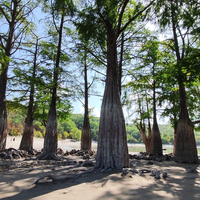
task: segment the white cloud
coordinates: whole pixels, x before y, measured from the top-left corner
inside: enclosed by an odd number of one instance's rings
[[[99,108],[93,108],[92,112],[92,116],[93,115],[96,117],[100,117],[100,112]]]

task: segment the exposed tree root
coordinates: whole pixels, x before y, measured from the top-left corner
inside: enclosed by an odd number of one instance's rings
[[[41,180],[45,178],[52,179],[52,181],[60,181],[64,180],[75,179],[84,174],[89,173],[91,173],[95,170],[93,169],[89,170],[87,170],[81,173],[68,176],[57,177],[57,176],[50,174],[44,174],[37,178],[29,187],[35,184],[36,184]]]
[[[84,162],[80,165],[83,167],[94,167],[94,162],[88,160]]]
[[[36,158],[39,160],[55,160],[60,161],[61,159],[54,153],[47,153],[49,154],[42,153],[41,155]]]
[[[57,177],[51,174],[43,174],[43,175],[39,177],[34,181],[32,185],[35,184],[36,184],[41,180],[45,178],[52,179],[52,181],[65,180],[69,179],[73,179],[73,176],[67,176],[61,177]]]

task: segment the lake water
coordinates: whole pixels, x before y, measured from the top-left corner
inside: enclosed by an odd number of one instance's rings
[[[131,153],[145,152],[145,145],[143,144],[128,144],[129,153],[133,154]],[[173,147],[174,149],[173,145],[163,144],[163,149],[167,149],[165,150],[163,150],[163,154],[169,153],[173,153]],[[197,148],[198,155],[200,155],[200,145],[198,145]]]
[[[80,141],[75,142],[71,142],[70,138],[65,140],[59,140],[58,143],[58,147],[63,149],[64,151],[74,149],[80,149]],[[16,137],[7,136],[6,148],[8,148],[12,147],[18,149],[20,144],[21,138],[20,136]],[[128,143],[128,149],[130,154],[136,154],[140,152],[145,152],[145,145],[141,143],[142,144],[136,144]],[[41,150],[43,148],[44,138],[34,138],[33,148],[37,150]],[[173,145],[167,145],[163,144],[163,149],[167,149],[165,150],[163,150],[163,154],[170,153],[174,152],[173,151]],[[97,150],[97,143],[96,141],[92,141],[92,150]],[[200,155],[200,145],[197,146],[198,155]],[[13,138],[15,138],[15,141],[13,141]]]

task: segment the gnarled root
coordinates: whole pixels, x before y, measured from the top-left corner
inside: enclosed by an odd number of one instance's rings
[[[55,160],[60,161],[61,159],[54,153],[47,153],[49,154],[42,153],[41,155],[36,158],[39,160]]]
[[[55,175],[49,174],[44,174],[37,178],[31,185],[37,184],[39,181],[45,178],[52,179],[52,181],[59,181],[64,180],[75,179],[82,175],[82,174],[91,173],[95,170],[92,169],[91,170],[87,170],[81,173],[77,174],[76,174],[69,176],[56,177]]]

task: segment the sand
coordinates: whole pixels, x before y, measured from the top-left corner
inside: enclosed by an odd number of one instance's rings
[[[62,158],[64,159],[61,161],[40,161],[32,159],[8,161],[10,160],[0,160],[0,199],[27,200],[27,199],[42,200],[53,200],[60,199],[77,200],[81,199],[86,200],[111,200],[146,199],[183,199],[185,200],[200,199],[200,178],[199,173],[191,173],[189,169],[195,169],[200,173],[200,168],[199,164],[185,164],[172,161],[166,161],[160,162],[154,160],[152,165],[147,164],[148,160],[138,159],[130,159],[130,168],[124,170],[127,174],[123,176],[123,171],[113,169],[106,171],[99,171],[93,170],[93,167],[82,166],[78,163],[86,161],[81,158],[83,157],[70,155]],[[162,173],[167,172],[168,176],[165,180],[161,175],[161,179],[156,179],[148,173],[134,173],[130,170],[135,170],[139,171],[144,169],[147,170],[158,170]],[[59,143],[67,148],[74,148],[74,145],[80,147],[80,143],[67,141],[59,141]],[[51,175],[60,180],[55,180],[43,178],[38,183],[33,184],[39,177]],[[34,148],[41,148],[44,142],[40,139],[34,139]],[[15,142],[7,141],[7,149],[12,143],[12,147],[17,148],[18,139],[17,137]],[[93,156],[90,160],[95,164],[95,157]],[[76,178],[73,176],[80,175]],[[63,180],[60,178],[66,178]]]
[[[61,138],[58,142],[58,148],[62,148],[64,151],[74,149],[80,149],[80,141],[75,142],[71,142],[73,141],[69,139],[62,140]],[[11,136],[7,137],[6,147],[7,149],[11,147],[14,148],[18,149],[20,144],[21,138],[21,136],[16,137],[12,137]],[[34,136],[33,148],[37,150],[41,150],[43,147],[44,139],[42,138],[35,138]],[[97,143],[93,142],[93,149],[96,149]],[[13,140],[14,138],[14,142]]]

